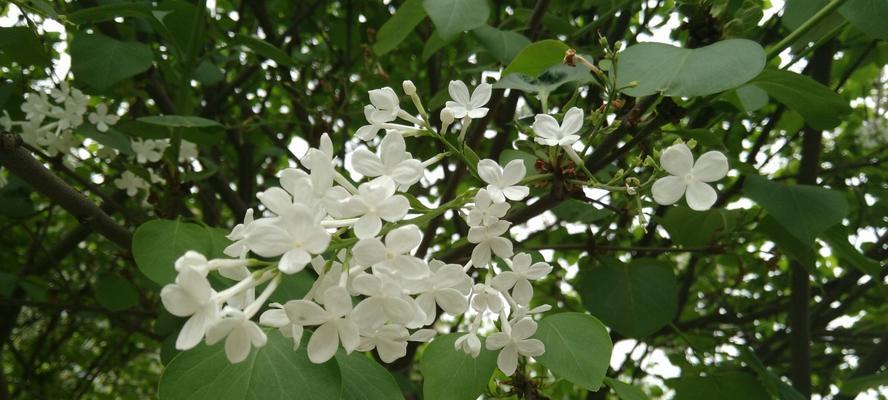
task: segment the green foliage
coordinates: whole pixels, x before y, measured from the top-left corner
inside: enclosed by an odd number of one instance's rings
[[[609,386],[615,391],[621,400],[648,400],[648,397],[637,387],[617,380],[612,378],[606,377],[604,381]]]
[[[645,337],[661,329],[674,318],[677,308],[677,284],[670,263],[658,260],[638,259],[628,263],[612,260],[602,260],[599,266],[581,262],[584,268],[579,277],[580,281],[578,288],[584,306],[595,316],[622,335],[637,338]]]
[[[753,85],[764,90],[772,97],[802,115],[807,123],[812,127],[818,129],[831,129],[839,124],[842,116],[850,112],[850,108],[845,100],[830,89],[807,77],[792,72],[772,69],[767,69],[752,81]]]
[[[731,232],[736,227],[737,213],[739,212],[721,209],[716,209],[705,211],[696,211],[683,206],[670,208],[659,222],[668,232],[673,242],[679,245],[690,247],[700,247],[712,244],[717,238]]]
[[[0,29],[0,66],[8,65],[13,62],[23,66],[33,66],[44,67],[50,64],[50,57],[39,38],[33,32],[29,27],[4,27]]]
[[[541,319],[535,336],[545,344],[547,351],[536,359],[557,377],[565,379],[591,391],[597,391],[601,386],[609,365],[613,345],[604,325],[594,317],[581,313],[556,313]]]
[[[842,194],[832,190],[806,185],[788,185],[775,182],[759,176],[749,176],[744,187],[744,192],[747,196],[760,205],[793,236],[804,243],[813,243],[814,239],[828,228],[840,222],[848,212],[848,206]]]
[[[139,292],[137,288],[127,280],[119,276],[112,275],[108,275],[101,278],[95,285],[96,299],[100,305],[112,311],[120,311],[132,308],[138,304],[139,300]]]
[[[708,400],[716,398],[726,400],[765,400],[771,398],[756,377],[742,372],[724,372],[707,376],[691,377],[683,377],[674,379],[669,382],[676,392],[675,400]]]
[[[71,43],[71,68],[76,77],[76,79],[98,90],[105,90],[120,81],[144,72],[151,67],[154,55],[150,47],[142,43],[121,41],[99,34],[90,34],[76,33]]]
[[[525,48],[531,44],[530,40],[523,35],[517,32],[500,30],[487,25],[484,25],[473,30],[472,32],[484,48],[488,51],[500,62],[504,64],[508,64]]]
[[[200,345],[196,348],[179,354],[165,369],[158,388],[159,400],[214,399],[222,400],[261,399],[284,399],[299,393],[310,393],[312,399],[325,400],[339,399],[343,389],[343,383],[338,364],[340,358],[321,364],[310,363],[304,346],[294,352],[292,340],[268,331],[268,343],[262,348],[252,350],[247,359],[237,364],[232,364],[226,359],[223,342],[212,346]],[[350,359],[341,361],[347,363],[352,370],[365,367]]]
[[[449,39],[462,32],[474,29],[484,25],[489,16],[490,10],[486,0],[423,0],[423,6],[426,12],[434,24],[440,37],[445,40]]]
[[[341,372],[342,388],[341,400],[386,400],[403,399],[398,384],[389,372],[382,366],[375,361],[360,353],[353,353],[349,355],[339,352],[334,356]]]
[[[532,78],[537,77],[548,68],[561,62],[565,54],[569,47],[564,43],[557,40],[548,39],[532,43],[519,52],[505,69],[502,74],[506,76],[517,73],[524,74]]]
[[[398,9],[395,14],[382,25],[377,33],[377,37],[376,41],[373,45],[373,50],[376,54],[381,56],[395,49],[413,30],[426,16],[422,0],[406,0]]]
[[[221,256],[227,241],[224,237],[224,233],[218,230],[187,222],[157,219],[149,221],[141,225],[133,235],[133,244],[132,253],[139,270],[147,277],[159,285],[163,285],[173,282],[176,275],[175,269],[171,268],[175,261],[188,250],[197,251],[209,258]]]
[[[729,39],[696,49],[690,49],[655,43],[641,43],[629,47],[621,55],[618,67],[618,87],[627,87],[630,82],[638,82],[638,86],[625,89],[624,93],[635,97],[661,93],[667,96],[689,97],[710,95],[738,87],[756,77],[765,66],[765,52],[758,43],[743,39]]]
[[[482,344],[481,354],[476,358],[454,348],[455,340],[464,334],[458,333],[453,333],[435,338],[429,346],[424,350],[420,364],[420,369],[423,375],[423,398],[427,400],[470,400],[475,399],[484,392],[492,374],[496,368],[496,361],[497,353],[485,349]]]

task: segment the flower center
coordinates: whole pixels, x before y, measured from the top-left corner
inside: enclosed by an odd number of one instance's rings
[[[391,251],[387,251],[385,255],[385,258],[388,260],[393,260],[396,256],[396,254],[395,253]]]
[[[685,183],[685,184],[689,184],[696,180],[693,174],[689,172],[690,173],[685,174],[683,178]]]
[[[294,240],[293,243],[293,248],[299,249],[297,248],[302,248],[303,244],[300,240]]]

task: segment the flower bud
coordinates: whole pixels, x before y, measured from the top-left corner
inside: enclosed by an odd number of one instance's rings
[[[448,108],[443,108],[441,111],[440,116],[441,122],[448,125],[453,123],[455,118],[453,112]]]
[[[403,90],[408,96],[412,96],[416,94],[417,89],[413,82],[409,80],[405,80],[402,84]]]

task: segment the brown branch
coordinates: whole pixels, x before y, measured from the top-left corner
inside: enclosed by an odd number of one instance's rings
[[[128,229],[120,225],[91,201],[47,169],[28,152],[20,146],[20,140],[16,135],[5,133],[0,135],[0,164],[27,182],[38,191],[57,203],[83,223],[122,248],[129,251],[131,245],[132,235]]]

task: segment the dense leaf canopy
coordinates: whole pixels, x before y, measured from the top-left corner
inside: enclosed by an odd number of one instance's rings
[[[885,260],[888,256],[888,0],[553,0],[316,0],[112,1],[16,0],[0,5],[0,395],[0,399],[213,398],[472,399],[476,398],[727,399],[888,398],[888,319]],[[308,332],[299,351],[273,329],[265,348],[253,349],[246,361],[229,365],[221,344],[179,352],[174,344],[185,319],[168,314],[161,303],[160,288],[175,279],[174,261],[189,249],[220,258],[230,232],[250,208],[263,211],[256,194],[278,184],[278,175],[329,133],[338,161],[363,143],[353,137],[364,122],[369,90],[390,85],[400,94],[403,80],[412,80],[436,127],[452,80],[494,84],[487,117],[475,120],[464,134],[466,149],[456,158],[449,139],[407,141],[407,151],[421,161],[449,152],[415,188],[409,202],[425,235],[415,254],[461,264],[471,257],[467,222],[449,204],[477,185],[477,159],[522,160],[531,178],[529,197],[508,211],[515,248],[556,267],[546,278],[534,282],[532,306],[551,304],[534,336],[546,344],[546,354],[521,361],[514,377],[496,371],[496,353],[486,347],[475,359],[453,347],[466,321],[438,320],[439,336],[429,344],[411,342],[404,358],[385,364],[375,352],[338,353],[324,364],[312,364],[305,353]],[[682,201],[666,207],[652,200],[651,182],[668,174],[657,165],[664,150],[678,141],[689,143],[695,155],[717,150],[727,156],[730,172],[713,185],[719,194],[712,209],[695,212]],[[106,106],[120,117],[108,128],[92,120],[76,128],[67,154],[21,140],[29,98],[63,84],[88,94],[91,110]],[[558,122],[571,106],[584,110],[582,165],[533,141],[534,114],[554,114]],[[300,298],[311,290],[314,271],[285,275],[271,302]],[[134,145],[167,138],[173,144],[161,158],[133,163]],[[194,143],[198,156],[185,164],[186,143]],[[210,282],[219,287],[233,284],[220,277]],[[135,183],[130,193],[116,181]]]

